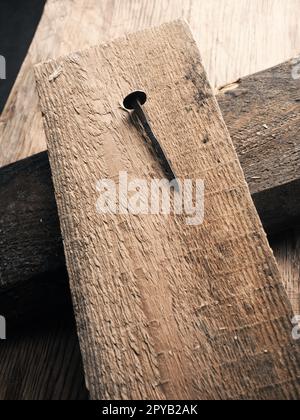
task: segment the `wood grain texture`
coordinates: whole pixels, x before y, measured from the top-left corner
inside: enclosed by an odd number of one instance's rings
[[[28,2],[21,2],[17,0],[1,0],[0,28],[0,53],[6,60],[6,79],[0,81],[0,115],[5,105],[11,90],[14,84],[32,41],[35,32],[42,15],[44,6],[47,0],[30,0],[30,13],[28,7]]]
[[[218,95],[218,100],[226,123],[231,135],[248,184],[258,210],[265,226],[269,232],[285,227],[292,226],[299,221],[300,207],[299,195],[300,191],[300,127],[300,78],[294,79],[292,75],[294,65],[292,60],[283,64],[262,72],[241,79],[234,86],[223,89],[226,93]]]
[[[0,393],[0,400],[85,400],[89,398],[84,382],[82,363],[78,340],[75,330],[74,319],[71,309],[68,314],[53,318],[41,318],[41,314],[36,314],[35,322],[24,327],[20,330],[12,331],[10,327],[8,340],[0,343],[0,376],[1,380]]]
[[[104,38],[114,37],[118,27],[118,34],[122,35],[122,27],[130,26],[132,31],[151,24],[156,25],[165,18],[166,0],[146,1],[119,0],[107,2],[106,20],[109,24],[100,24],[104,15],[103,1],[80,0],[83,9],[78,9],[79,0],[67,0],[49,0],[44,15],[28,55],[0,121],[1,130],[0,143],[4,145],[0,150],[5,152],[5,160],[1,154],[2,164],[14,161],[45,149],[43,132],[33,138],[32,132],[40,131],[33,127],[40,126],[31,110],[37,106],[33,79],[32,65],[47,58],[54,57],[56,51],[60,55],[75,49],[98,43]],[[205,59],[210,79],[219,74],[220,78],[216,85],[229,83],[243,75],[252,73],[288,59],[299,52],[299,1],[272,0],[223,1],[219,2],[198,0],[199,13],[196,17],[198,30],[203,30],[203,37],[212,38],[212,42],[201,43],[201,50],[205,50]],[[29,328],[19,339],[15,346],[6,347],[6,352],[1,352],[0,363],[1,372],[5,369],[7,375],[0,377],[0,388],[1,398],[20,399],[42,399],[46,395],[40,392],[41,388],[46,389],[48,399],[55,394],[60,399],[69,398],[71,393],[65,393],[66,387],[72,388],[77,377],[81,378],[81,370],[69,363],[71,359],[70,353],[65,351],[67,336],[72,333],[44,327],[44,333],[32,333]],[[300,298],[298,281],[300,256],[299,249],[299,233],[292,231],[271,241],[284,281],[290,285],[294,284],[295,307],[299,307]],[[61,381],[48,383],[47,364],[55,370],[56,362],[61,370],[58,354],[50,351],[54,342],[61,343],[60,352],[65,355],[66,370],[61,371]],[[31,346],[21,364],[19,348],[27,339],[31,335]],[[15,381],[14,391],[6,393],[8,377]],[[49,355],[46,363],[41,362],[41,355],[45,353]],[[177,0],[170,0],[169,11],[172,6],[177,7]],[[125,13],[114,13],[116,6],[122,8]],[[112,31],[109,35],[96,35],[101,31]],[[79,45],[81,37],[86,37],[86,45]],[[110,29],[109,15],[114,16],[114,22]],[[20,375],[16,378],[14,368],[17,364]],[[40,377],[39,388],[35,386],[37,377]],[[51,339],[45,338],[47,330]],[[234,55],[227,57],[227,51]],[[75,19],[75,12],[80,16]],[[88,16],[92,16],[88,24]],[[68,29],[76,26],[73,31]],[[31,98],[27,101],[27,94]],[[89,38],[95,37],[91,42]],[[117,20],[122,15],[123,19]]]
[[[297,228],[288,231],[278,236],[271,238],[271,245],[274,251],[281,273],[283,280],[284,278],[285,285],[288,295],[293,307],[294,313],[300,315],[300,230],[298,226]]]
[[[68,293],[68,286],[63,249],[50,169],[48,159],[43,156],[37,155],[1,169],[0,187],[0,247],[1,251],[0,270],[0,306],[1,314],[5,316],[9,325],[22,322],[38,312],[51,313],[63,308],[66,302]]]
[[[234,148],[203,69],[197,47],[186,26],[178,22],[130,36],[122,40],[41,65],[36,68],[37,82],[45,123],[56,195],[88,389],[92,398],[134,399],[237,398],[299,398],[299,346],[292,341],[290,331],[291,307],[283,287],[276,264],[253,204]],[[97,213],[95,207],[97,199],[96,182],[100,178],[116,179],[120,170],[128,170],[131,178],[162,178],[161,166],[152,158],[147,146],[120,105],[122,98],[139,86],[149,94],[147,109],[155,131],[168,155],[179,178],[204,178],[206,186],[206,212],[204,225],[187,227],[185,218],[159,215],[145,216],[126,216]]]
[[[286,228],[299,220],[300,212],[300,182],[298,178],[300,173],[300,160],[299,105],[296,101],[300,80],[294,80],[290,77],[292,66],[290,61],[260,73],[240,79],[239,84],[219,90],[217,99],[234,144],[259,215],[268,235],[279,229]],[[61,280],[67,281],[67,276],[63,275],[65,267],[65,261],[47,151],[0,169],[0,228],[1,234],[0,241],[3,257],[0,261],[0,305],[3,315],[10,319],[18,317],[22,321],[26,311],[37,311],[39,306],[45,311],[51,309],[53,303],[63,307],[67,284]],[[298,312],[295,295],[290,289],[290,280],[287,280],[289,295]]]
[[[300,22],[299,18],[300,0],[123,0],[48,0],[43,17],[21,71],[0,119],[0,167],[42,151],[46,148],[45,138],[34,85],[33,65],[51,58],[57,58],[68,53],[118,37],[128,33],[179,18],[185,18],[190,24],[201,51],[206,70],[213,86],[221,86],[246,75],[254,73],[280,63],[300,53]]]

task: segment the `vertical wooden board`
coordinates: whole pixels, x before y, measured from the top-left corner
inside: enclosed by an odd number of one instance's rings
[[[44,120],[76,316],[88,387],[92,398],[132,399],[239,398],[299,398],[299,348],[291,337],[292,310],[281,281],[276,264],[257,215],[235,151],[204,71],[196,44],[185,24],[177,22],[143,32],[55,61],[51,61],[36,68],[37,83]],[[149,98],[145,107],[157,135],[171,160],[179,179],[203,179],[205,183],[205,217],[203,225],[187,226],[184,216],[99,214],[96,210],[98,180],[105,178],[117,180],[119,171],[128,171],[130,179],[139,178],[150,179],[163,177],[162,169],[121,104],[125,95],[138,88],[145,90]]]

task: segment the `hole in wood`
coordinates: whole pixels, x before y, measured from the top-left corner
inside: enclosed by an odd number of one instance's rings
[[[126,96],[123,102],[123,106],[127,109],[129,110],[133,110],[136,108],[136,104],[139,103],[140,105],[144,105],[145,104],[147,100],[147,96],[145,92],[141,91],[135,91]]]

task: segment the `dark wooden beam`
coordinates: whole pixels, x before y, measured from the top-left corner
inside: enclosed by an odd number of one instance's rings
[[[242,79],[236,83],[219,90],[217,98],[236,148],[254,201],[263,224],[269,234],[290,226],[296,223],[300,215],[300,81],[292,79],[292,62],[288,62],[273,68]],[[47,152],[44,152],[0,169],[0,314],[17,321],[23,320],[26,313],[34,311],[54,309],[70,301],[62,242]]]
[[[58,217],[47,152],[45,152],[0,169],[0,314],[6,316],[10,321],[10,325],[16,321],[18,324],[28,315],[40,314],[40,310],[50,311],[56,311],[59,305],[64,306],[70,299],[68,291],[68,283]]]
[[[262,221],[267,232],[271,233],[294,225],[299,220],[300,210],[300,85],[300,78],[293,79],[293,60],[273,68],[244,78],[231,86],[220,89],[218,100],[225,120],[233,140],[253,198]]]

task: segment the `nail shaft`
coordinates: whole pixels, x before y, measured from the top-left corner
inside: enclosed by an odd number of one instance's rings
[[[171,180],[176,179],[176,177],[169,161],[164,151],[152,130],[147,118],[139,101],[136,101],[136,105],[135,110],[136,114],[140,121],[145,131],[151,142],[154,149],[161,160],[168,175]]]

